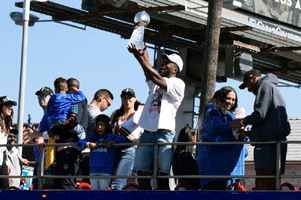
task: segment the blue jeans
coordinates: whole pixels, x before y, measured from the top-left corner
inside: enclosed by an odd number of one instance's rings
[[[117,160],[114,161],[117,163],[114,169],[114,175],[117,176],[129,176],[133,168],[135,155],[136,149],[137,147],[135,146],[131,146],[133,147],[128,147],[126,148],[122,147],[118,148],[115,148],[115,156]],[[113,179],[112,182],[111,186],[112,190],[122,190],[125,185],[126,185],[127,179],[128,178],[115,178],[117,179]]]
[[[134,164],[134,171],[140,171],[138,170],[144,171],[153,172],[154,166],[154,146],[138,146],[136,153]],[[159,145],[158,154],[158,172],[161,172],[169,174],[171,166],[173,153],[173,145]],[[144,132],[141,137],[139,143],[156,143],[161,142],[159,143],[173,142],[174,140],[174,133],[170,131],[169,132],[163,131],[152,132],[144,131]]]
[[[94,190],[108,190],[109,186],[110,186],[111,178],[102,178],[98,179],[92,178],[90,179],[91,185],[91,189]],[[111,174],[107,173],[92,173],[89,175],[94,176],[111,176]]]
[[[81,140],[82,140],[86,138],[86,134],[84,129],[79,123],[78,125],[74,127],[71,131],[71,132],[76,133],[80,141]]]

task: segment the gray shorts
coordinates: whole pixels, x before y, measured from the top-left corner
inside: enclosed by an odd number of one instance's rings
[[[275,173],[276,175],[276,144],[258,144],[260,145],[255,145],[254,152],[254,158],[255,170],[258,169],[267,169],[272,171],[274,175]],[[284,174],[285,168],[286,157],[287,151],[287,144],[281,144],[281,174]]]

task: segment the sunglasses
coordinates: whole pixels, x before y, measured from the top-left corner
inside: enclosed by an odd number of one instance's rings
[[[104,98],[107,102],[109,108],[111,105],[111,104],[107,98],[105,97]]]
[[[49,95],[44,94],[42,95],[37,95],[38,99],[43,98],[44,99]]]
[[[16,138],[16,136],[14,135],[9,135],[6,137],[11,138]]]

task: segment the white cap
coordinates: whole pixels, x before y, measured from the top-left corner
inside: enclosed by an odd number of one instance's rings
[[[179,71],[182,71],[183,67],[183,62],[180,56],[174,53],[174,54],[167,55],[166,53],[163,53],[162,56],[163,59],[166,58],[172,62],[176,64],[177,64],[178,68],[179,66]]]

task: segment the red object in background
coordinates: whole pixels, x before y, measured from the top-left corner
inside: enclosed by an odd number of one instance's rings
[[[40,144],[44,143],[44,138],[42,137],[37,137],[35,140],[36,144]],[[36,147],[39,149],[39,146]]]
[[[232,190],[233,186],[234,188],[234,190],[246,191],[246,189],[239,183],[232,183],[232,184],[228,186],[227,190]]]
[[[85,182],[81,182],[83,183],[80,183],[78,187],[76,188],[80,190],[86,189],[91,190],[91,185]]]

